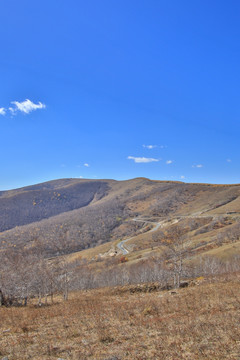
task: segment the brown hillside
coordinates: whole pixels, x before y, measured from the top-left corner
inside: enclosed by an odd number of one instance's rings
[[[163,238],[174,239],[176,230],[181,226],[184,234],[191,237],[192,244],[198,252],[201,247],[209,251],[213,245],[207,245],[217,240],[216,246],[238,240],[239,231],[238,220],[240,208],[240,185],[228,185],[188,184],[177,182],[152,181],[144,178],[139,178],[126,181],[65,179],[36,185],[24,188],[0,193],[1,228],[0,239],[0,246],[4,248],[9,247],[39,249],[47,256],[76,252],[109,242],[109,250],[120,239],[132,238],[129,242],[132,250],[130,255],[139,251],[145,251],[141,256],[159,248],[159,241]],[[159,221],[165,223],[154,234],[149,231]],[[141,221],[133,221],[136,217],[145,219],[152,223]],[[219,233],[223,234],[221,239]]]

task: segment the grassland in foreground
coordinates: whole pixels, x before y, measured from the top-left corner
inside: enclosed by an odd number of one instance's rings
[[[40,308],[32,304],[25,308],[0,308],[0,356],[8,356],[9,360],[38,359],[126,359],[215,359],[224,359],[235,360],[240,359],[240,273],[231,275],[205,279],[198,285],[172,291],[161,291],[149,293],[130,293],[125,286],[125,291],[121,288],[94,290],[72,293],[68,302],[60,302]]]

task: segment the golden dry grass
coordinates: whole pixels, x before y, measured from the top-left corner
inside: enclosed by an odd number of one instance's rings
[[[213,281],[205,281],[200,285],[179,290],[173,295],[171,291],[150,293],[140,293],[130,294],[109,289],[95,290],[71,294],[71,300],[40,308],[32,306],[25,308],[0,308],[0,356],[9,356],[9,360],[40,359],[108,359],[114,356],[118,359],[170,359],[174,360],[187,359],[223,359],[236,360],[240,358],[240,274],[236,274],[227,280],[222,277]]]

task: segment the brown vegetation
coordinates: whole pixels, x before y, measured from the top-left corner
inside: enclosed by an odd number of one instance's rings
[[[40,251],[47,257],[69,254],[123,238],[137,235],[148,231],[152,225],[130,221],[136,216],[143,216],[158,220],[179,219],[178,216],[190,216],[194,214],[202,214],[207,217],[188,220],[181,219],[182,227],[191,232],[195,229],[194,237],[200,236],[205,239],[208,234],[211,239],[215,236],[217,230],[228,232],[228,227],[237,240],[239,235],[239,230],[237,226],[240,207],[239,197],[240,185],[220,186],[197,184],[186,184],[178,182],[159,182],[141,178],[127,181],[119,182],[111,180],[91,180],[69,179],[59,180],[24,188],[0,193],[0,209],[1,213],[0,226],[0,249],[12,247],[19,249],[30,249],[36,253]],[[145,245],[140,241],[134,245],[136,250],[156,246],[155,241],[148,241]],[[228,235],[227,233],[221,240],[217,233],[219,244],[225,241]],[[230,218],[232,229],[227,224],[227,214]],[[166,231],[171,232],[171,222],[166,229]],[[64,243],[64,248],[59,246]]]
[[[105,180],[97,181],[66,179],[0,193],[0,211],[2,208],[0,243],[0,356],[9,356],[9,360],[26,359],[159,359],[226,359],[235,360],[240,358],[239,344],[240,246],[240,185],[220,186],[151,181],[141,178],[123,182]],[[121,239],[128,249],[125,253],[117,247]]]
[[[201,284],[174,291],[157,291],[149,293],[131,293],[105,289],[74,293],[68,302],[58,302],[50,306],[36,307],[34,303],[26,308],[0,308],[0,352],[1,356],[9,356],[9,360],[40,359],[117,359],[192,359],[220,359],[237,360],[240,355],[239,337],[240,309],[240,275],[236,273],[234,275],[204,279],[202,278],[195,282]]]

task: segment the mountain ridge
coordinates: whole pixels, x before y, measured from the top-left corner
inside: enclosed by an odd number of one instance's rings
[[[14,246],[18,248],[33,248],[40,244],[47,257],[62,253],[69,253],[79,251],[123,238],[136,235],[144,227],[144,223],[134,223],[127,220],[137,216],[154,217],[166,221],[171,218],[188,217],[194,214],[205,214],[210,217],[215,216],[228,216],[240,213],[240,185],[195,184],[180,182],[151,180],[146,178],[136,178],[122,181],[100,179],[60,179],[8,191],[0,193],[0,247]]]

